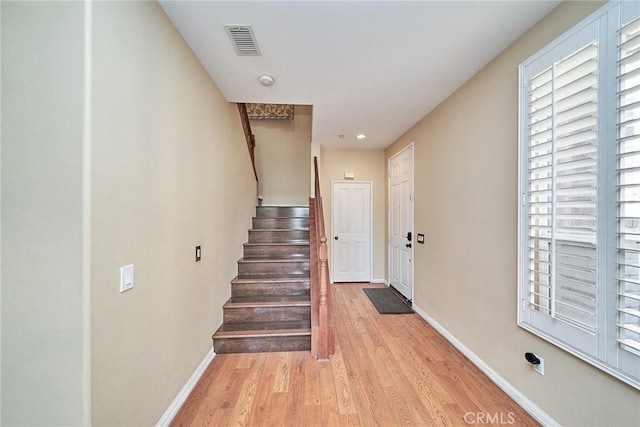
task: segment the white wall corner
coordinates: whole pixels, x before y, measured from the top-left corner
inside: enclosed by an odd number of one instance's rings
[[[168,427],[171,422],[195,387],[204,372],[216,355],[212,347],[191,376],[172,402],[167,409],[156,425],[156,427]]]
[[[556,421],[505,379],[494,370],[484,361],[436,321],[428,315],[420,308],[413,303],[412,309],[420,316],[486,375],[492,381],[537,421],[543,425],[552,427],[561,426]]]

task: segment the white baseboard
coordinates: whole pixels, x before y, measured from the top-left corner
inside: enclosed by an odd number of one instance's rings
[[[537,421],[544,426],[561,426],[555,420],[524,395],[516,388],[502,377],[477,355],[468,348],[441,325],[413,303],[412,307],[416,313],[420,316],[476,366],[492,381]]]
[[[156,427],[165,427],[169,425],[184,403],[190,394],[204,372],[216,355],[212,347],[205,357],[175,398],[156,425]]]
[[[386,284],[386,283],[385,279],[381,279],[380,278],[376,279],[371,279],[370,283],[377,284]]]

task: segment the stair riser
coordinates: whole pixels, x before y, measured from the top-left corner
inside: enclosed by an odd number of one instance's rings
[[[245,297],[268,296],[288,296],[309,295],[309,282],[297,282],[295,283],[273,283],[269,284],[261,283],[239,284],[232,284],[232,297]]]
[[[244,246],[244,258],[281,258],[292,257],[309,258],[310,254],[310,250],[308,245],[267,245],[253,246]]]
[[[310,321],[310,307],[260,307],[256,308],[246,307],[241,308],[225,308],[223,312],[223,323],[244,322],[272,322],[295,321]]]
[[[252,243],[271,242],[278,243],[284,243],[294,241],[309,241],[309,230],[295,230],[273,231],[249,230],[249,242]]]
[[[271,337],[249,338],[214,339],[214,350],[216,354],[235,353],[275,352],[288,351],[309,351],[311,348],[311,340],[310,336],[297,336],[295,337]]]
[[[263,206],[256,208],[256,217],[308,217],[309,213],[309,207],[277,207]]]
[[[254,217],[252,223],[254,229],[309,229],[309,218],[274,218],[258,217]]]
[[[298,275],[308,275],[310,270],[309,261],[300,260],[302,261],[290,262],[239,262],[238,267],[238,277],[255,276],[264,276],[289,275],[293,274]]]

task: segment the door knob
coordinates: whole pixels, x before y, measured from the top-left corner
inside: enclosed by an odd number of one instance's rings
[[[411,248],[413,246],[411,245],[413,244],[410,243],[406,244],[407,249],[408,248]]]
[[[334,239],[337,240],[339,239],[338,236],[335,236]]]

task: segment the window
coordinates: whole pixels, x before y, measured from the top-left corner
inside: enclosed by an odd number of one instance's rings
[[[640,389],[640,2],[616,2],[607,5],[520,65],[520,130],[519,185],[521,196],[519,211],[519,293],[518,324],[523,327]]]

